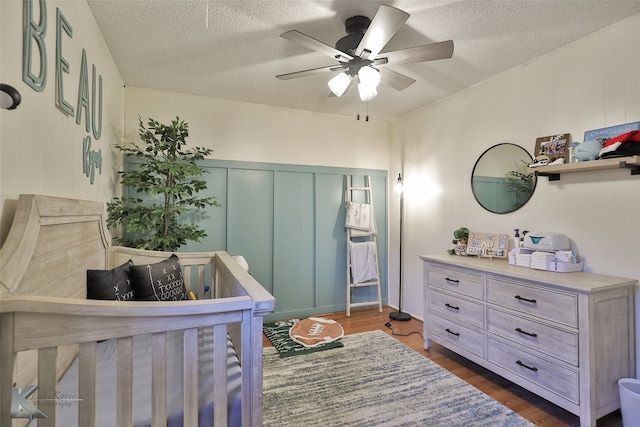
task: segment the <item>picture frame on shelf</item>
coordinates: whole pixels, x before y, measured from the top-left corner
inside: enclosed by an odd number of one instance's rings
[[[560,134],[548,136],[540,137],[536,139],[534,154],[534,158],[541,156],[548,156],[550,163],[559,158],[564,158],[565,163],[569,163],[569,149],[571,145],[571,136],[568,132],[564,134]]]

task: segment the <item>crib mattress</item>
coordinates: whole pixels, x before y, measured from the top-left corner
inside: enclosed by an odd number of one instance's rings
[[[113,427],[116,423],[116,355],[117,340],[112,339],[97,344],[96,381],[96,426],[101,427]],[[151,335],[134,336],[133,345],[134,350],[133,365],[133,414],[135,427],[151,426],[151,380],[152,358]],[[183,340],[181,331],[169,331],[167,335],[167,427],[183,427]],[[213,420],[213,327],[199,328],[198,334],[199,362],[198,382],[199,394],[199,426],[212,426]],[[56,396],[61,397],[56,401],[57,411],[57,425],[68,427],[77,426],[78,403],[71,398],[78,397],[78,357],[59,381]],[[231,341],[227,339],[227,385],[229,426],[241,426],[241,368],[235,351],[231,345]],[[34,419],[28,426],[37,426]]]

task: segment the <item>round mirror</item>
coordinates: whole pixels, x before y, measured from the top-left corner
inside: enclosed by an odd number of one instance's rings
[[[532,196],[537,183],[537,178],[534,173],[527,173],[527,166],[533,161],[532,156],[523,148],[517,145],[509,143],[501,143],[487,149],[476,161],[471,177],[471,184],[474,197],[482,207],[491,212],[501,214],[513,212],[523,206]]]

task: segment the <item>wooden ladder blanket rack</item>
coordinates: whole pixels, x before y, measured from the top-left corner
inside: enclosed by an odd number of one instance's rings
[[[381,284],[377,245],[377,230],[374,212],[370,176],[365,176],[364,186],[352,186],[352,176],[346,175],[346,184],[345,201],[346,215],[345,226],[347,235],[346,244],[346,277],[347,281],[346,298],[346,315],[350,316],[351,308],[367,306],[378,304],[378,311],[382,312]],[[377,291],[377,300],[352,302],[354,288],[375,287]],[[358,253],[366,252],[368,261],[365,265],[365,271],[357,268],[354,275],[354,267],[361,267],[362,261],[353,259],[354,250]],[[353,191],[364,191],[364,203],[353,203]],[[371,264],[375,261],[375,267]],[[358,262],[358,266],[353,265]]]

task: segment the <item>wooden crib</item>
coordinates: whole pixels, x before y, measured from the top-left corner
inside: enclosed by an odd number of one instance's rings
[[[111,246],[104,203],[34,195],[20,195],[10,231],[0,253],[0,426],[22,425],[20,419],[11,420],[12,389],[37,384],[39,390],[56,390],[56,384],[77,356],[79,364],[78,426],[96,426],[96,353],[96,341],[117,339],[117,426],[132,426],[132,396],[135,391],[132,379],[132,341],[135,336],[151,334],[152,355],[151,426],[166,426],[166,387],[183,387],[184,405],[182,409],[184,426],[198,426],[198,328],[213,327],[213,403],[216,409],[209,425],[226,426],[228,421],[226,387],[227,377],[226,370],[227,342],[231,340],[241,366],[241,425],[247,427],[262,426],[262,318],[274,310],[275,299],[226,252],[177,253],[182,268],[186,287],[198,295],[198,300],[163,302],[86,300],[86,269],[111,269],[131,259],[136,264],[150,264],[167,258],[170,253]],[[166,331],[183,331],[184,364],[182,384],[166,384]],[[41,408],[48,418],[38,420],[38,427],[56,425],[56,404]]]

